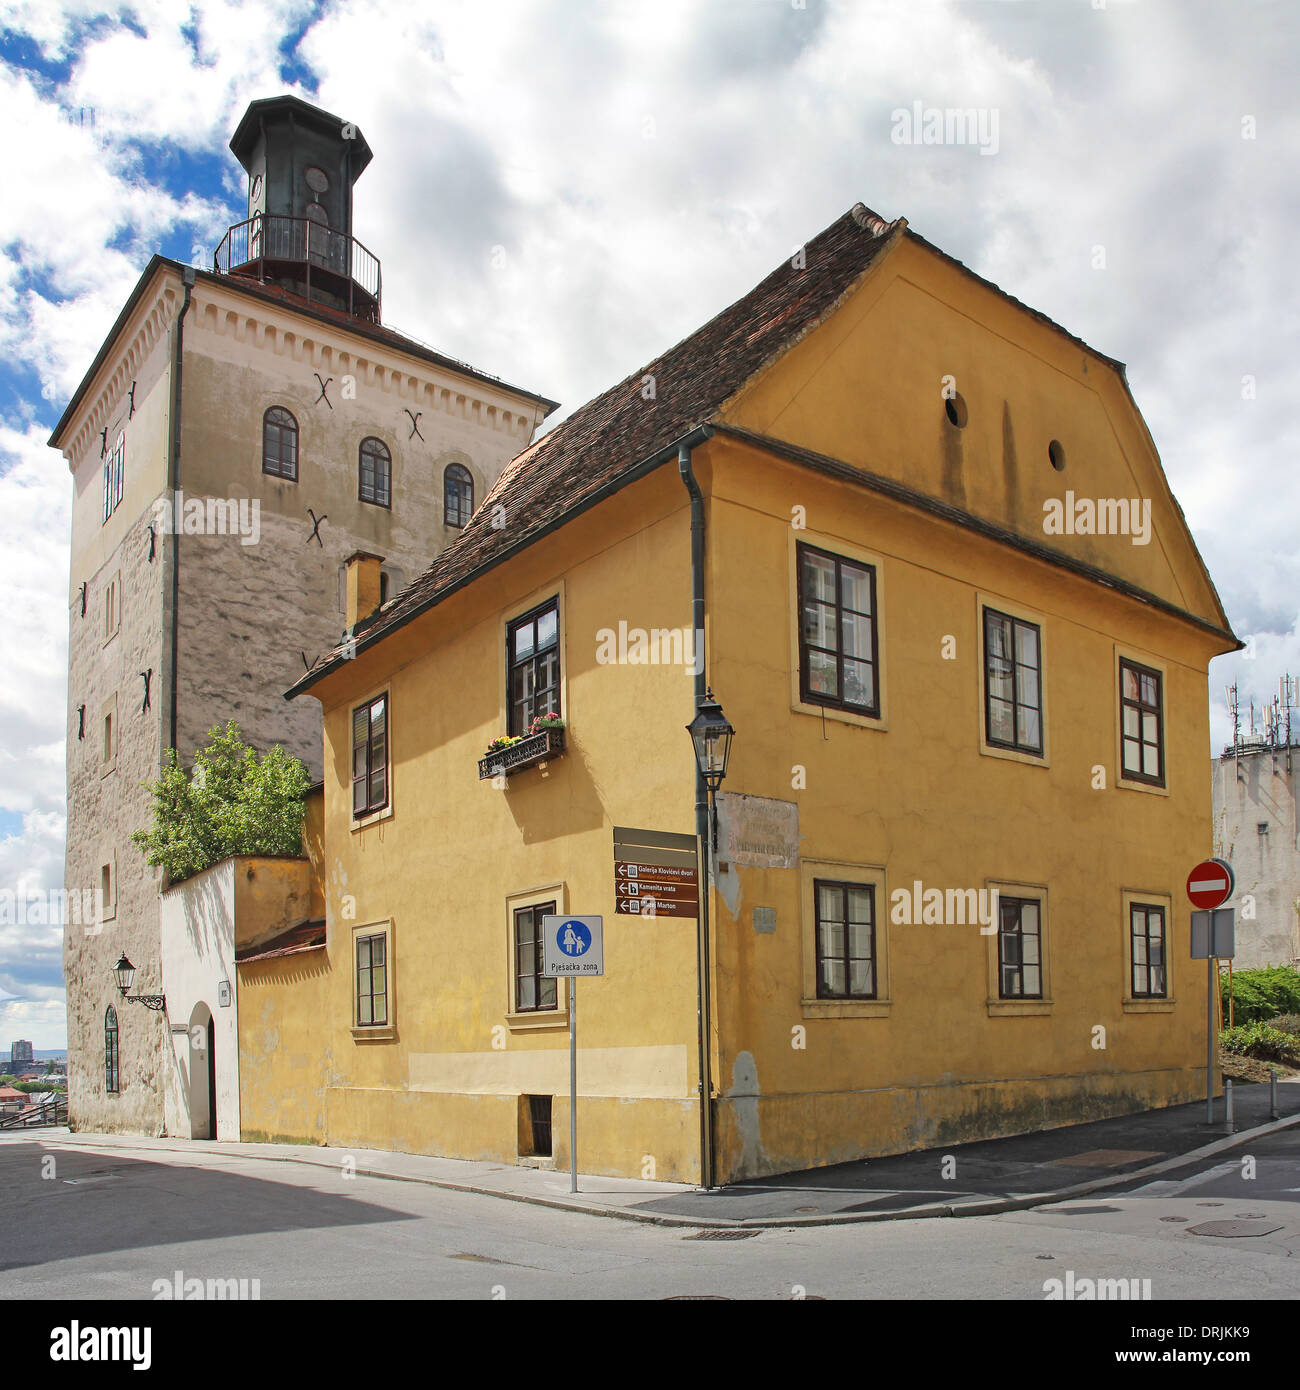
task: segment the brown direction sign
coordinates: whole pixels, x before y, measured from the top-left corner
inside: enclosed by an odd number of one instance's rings
[[[666,899],[648,895],[643,898],[620,898],[616,900],[615,911],[617,915],[636,915],[644,918],[653,917],[679,917],[694,918],[698,917],[698,904],[696,899]]]
[[[614,827],[615,912],[624,915],[698,917],[698,862],[695,837],[682,834]]]

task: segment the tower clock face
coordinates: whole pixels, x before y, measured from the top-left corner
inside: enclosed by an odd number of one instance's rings
[[[316,194],[321,194],[329,189],[329,177],[318,167],[312,166],[305,169],[304,178],[309,188]]]

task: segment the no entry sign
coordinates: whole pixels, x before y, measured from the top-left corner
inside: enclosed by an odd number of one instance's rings
[[[1215,858],[1200,862],[1191,872],[1187,881],[1187,894],[1194,907],[1203,910],[1211,910],[1221,907],[1233,894],[1235,883],[1232,869],[1225,861]]]

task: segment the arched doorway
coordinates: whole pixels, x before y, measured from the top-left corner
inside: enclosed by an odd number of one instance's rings
[[[217,1137],[215,1050],[215,1033],[213,1016],[207,1005],[200,1001],[192,1012],[189,1027],[189,1104],[192,1139],[213,1139]]]

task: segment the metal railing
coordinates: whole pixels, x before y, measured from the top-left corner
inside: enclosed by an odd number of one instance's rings
[[[213,255],[213,270],[221,275],[256,267],[259,280],[264,278],[267,263],[300,265],[304,266],[308,300],[311,296],[311,274],[313,267],[328,273],[320,282],[323,289],[328,276],[348,281],[348,311],[369,307],[367,302],[355,305],[353,289],[360,289],[365,300],[374,302],[373,316],[378,321],[381,296],[381,268],[379,260],[355,238],[308,218],[274,214],[259,214],[229,228]],[[337,286],[330,286],[331,293],[337,292]]]
[[[25,1128],[31,1126],[54,1126],[67,1124],[67,1100],[65,1095],[26,1108],[8,1115],[0,1116],[0,1130],[7,1129]]]

